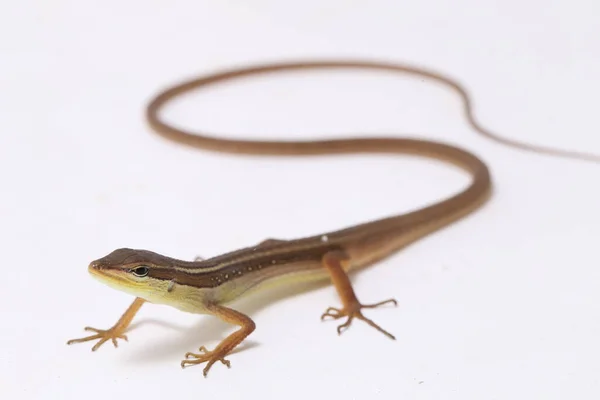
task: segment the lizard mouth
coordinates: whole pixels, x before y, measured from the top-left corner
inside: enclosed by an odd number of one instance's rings
[[[131,281],[124,276],[125,272],[113,270],[96,268],[93,264],[88,267],[88,271],[92,277],[103,283],[120,290],[123,290],[129,288],[133,288],[134,286]]]

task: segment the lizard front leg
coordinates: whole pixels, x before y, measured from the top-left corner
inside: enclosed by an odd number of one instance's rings
[[[114,326],[106,330],[103,330],[90,327],[85,327],[83,330],[95,332],[96,334],[82,338],[69,340],[67,343],[68,345],[78,343],[99,339],[97,343],[92,347],[92,351],[96,351],[100,347],[109,340],[111,340],[114,346],[118,348],[117,339],[122,339],[127,341],[127,336],[123,334],[126,331],[134,317],[137,313],[145,301],[145,300],[137,297],[117,322]]]
[[[184,355],[186,359],[181,362],[182,369],[188,365],[194,365],[203,363],[207,363],[203,371],[205,377],[212,366],[215,362],[220,361],[228,367],[230,367],[230,362],[224,358],[249,335],[255,330],[255,324],[253,320],[247,316],[235,310],[226,307],[213,304],[206,305],[206,311],[226,322],[240,326],[240,328],[220,342],[214,350],[208,350],[203,346],[199,348],[200,354],[189,352]]]

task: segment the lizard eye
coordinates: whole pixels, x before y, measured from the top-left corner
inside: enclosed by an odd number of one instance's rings
[[[147,276],[149,272],[149,268],[146,266],[140,266],[131,270],[131,271],[135,276],[139,277],[143,277]]]

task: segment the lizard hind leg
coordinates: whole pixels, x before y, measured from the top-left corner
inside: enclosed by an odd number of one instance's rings
[[[331,318],[335,320],[346,317],[346,321],[337,328],[338,334],[349,328],[354,319],[358,319],[363,321],[391,339],[395,340],[395,336],[382,328],[370,319],[364,316],[362,312],[363,309],[374,308],[387,304],[397,305],[396,299],[389,299],[372,304],[361,304],[358,300],[353,289],[348,276],[343,265],[349,261],[348,256],[342,251],[333,251],[328,253],[323,257],[322,262],[323,266],[330,272],[331,279],[342,302],[342,308],[338,308],[330,307],[322,314],[321,319]]]

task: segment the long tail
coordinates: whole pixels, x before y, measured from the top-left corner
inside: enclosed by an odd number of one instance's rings
[[[153,129],[166,138],[189,145],[210,150],[231,153],[270,155],[295,155],[320,153],[317,148],[322,149],[326,141],[286,141],[253,141],[221,139],[199,132],[191,132],[176,128],[167,124],[160,119],[159,114],[161,107],[177,96],[194,89],[236,78],[275,72],[308,69],[361,69],[394,72],[423,77],[443,84],[455,90],[463,100],[464,112],[469,125],[481,135],[496,142],[516,149],[559,157],[600,163],[600,155],[581,152],[567,151],[523,142],[502,137],[483,127],[474,117],[472,100],[465,88],[455,80],[441,74],[421,68],[401,64],[352,60],[334,61],[307,61],[266,64],[222,71],[182,83],[167,89],[157,95],[149,104],[146,111],[146,118]]]

